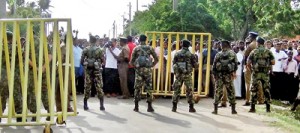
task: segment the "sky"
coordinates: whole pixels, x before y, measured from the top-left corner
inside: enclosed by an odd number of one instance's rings
[[[125,15],[125,18],[129,19],[129,2],[131,2],[132,8],[132,20],[135,10],[136,12],[137,3],[136,5],[137,0],[51,0],[50,5],[54,7],[50,9],[53,18],[72,18],[72,28],[79,31],[78,36],[80,38],[87,38],[90,31],[94,35],[98,35],[102,37],[105,34],[111,38],[113,33],[112,29],[114,20],[116,21],[117,27],[117,34],[122,33],[122,29],[123,21],[122,15]],[[153,0],[139,0],[139,10],[145,10],[148,8],[142,6],[145,5],[151,4]]]

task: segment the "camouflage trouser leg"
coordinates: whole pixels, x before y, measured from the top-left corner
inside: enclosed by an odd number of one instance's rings
[[[228,83],[225,85],[225,86],[227,90],[227,96],[229,100],[229,102],[231,105],[235,105],[236,104],[235,99],[235,89],[232,81]]]
[[[41,93],[43,105],[46,111],[47,110],[49,113],[49,105],[48,90],[46,80],[46,78],[44,78],[42,82],[42,92]]]
[[[235,101],[235,93],[233,84],[232,80],[228,79],[220,79],[216,80],[215,90],[214,103],[215,105],[219,104],[223,95],[223,89],[224,85],[227,91],[227,95],[229,100],[229,102],[231,105],[236,104]]]
[[[190,76],[188,77],[183,77],[185,78],[177,77],[176,78],[176,79],[173,85],[174,91],[173,97],[172,98],[172,102],[178,103],[181,92],[181,87],[183,83],[183,81],[186,87],[186,93],[187,101],[189,104],[193,104],[194,102],[193,95],[193,91],[192,80]]]
[[[22,105],[23,107],[22,100],[22,95],[21,82],[20,84],[21,80],[19,79],[14,81],[16,82],[15,83],[13,92],[14,100],[16,114],[17,113],[19,114],[22,113]]]
[[[140,75],[140,74],[136,72],[135,81],[134,90],[135,88],[134,97],[134,101],[136,102],[140,101],[141,97],[141,90],[144,84],[145,84],[144,88],[147,94],[147,102],[152,102],[153,98],[152,91],[152,79],[151,72],[149,75],[149,73],[144,75]]]
[[[36,113],[37,110],[36,109],[37,105],[36,107],[36,101],[35,90],[33,86],[29,86],[28,88],[27,99],[28,109],[31,111],[29,112]]]
[[[95,71],[94,74],[95,74],[95,78],[94,83],[95,81],[95,86],[98,96],[99,100],[101,97],[102,99],[104,95],[103,88],[103,81],[101,71]]]
[[[85,83],[84,88],[85,86],[84,93],[84,99],[89,99],[91,91],[92,84],[93,82],[92,83],[91,71],[86,69],[85,70]]]
[[[178,103],[180,97],[181,91],[181,87],[183,83],[183,79],[182,81],[181,79],[176,77],[176,78],[173,84],[174,91],[172,99],[172,102],[177,103]]]
[[[189,77],[185,78],[184,83],[186,87],[186,92],[187,102],[190,104],[194,104],[193,93],[192,78],[190,75]]]
[[[3,87],[1,93],[1,100],[2,108],[2,112],[4,112],[6,108],[6,103],[9,95],[9,91],[7,87]]]
[[[271,102],[270,85],[269,80],[269,76],[266,74],[262,73],[256,74],[254,73],[252,76],[252,84],[251,88],[252,96],[252,100],[251,98],[252,103],[256,104],[257,102],[258,97],[258,93],[259,81],[261,81],[262,86],[265,98],[265,103],[270,104]]]

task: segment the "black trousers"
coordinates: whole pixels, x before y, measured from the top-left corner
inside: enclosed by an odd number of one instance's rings
[[[118,70],[118,69],[105,68],[104,71],[104,76],[103,81],[104,79],[103,89],[104,93],[107,93],[112,94],[110,93],[123,94],[121,93],[120,84]]]
[[[133,68],[129,68],[128,71],[128,88],[131,95],[134,95],[134,91],[135,77],[135,69]]]
[[[284,89],[283,87],[283,92],[281,98],[283,100],[290,101],[288,102],[293,103],[295,99],[297,96],[299,88],[298,86],[299,84],[298,78],[296,78],[294,77],[294,73],[290,73],[290,74],[285,73],[284,75],[285,79],[284,77],[285,82],[283,82],[285,85]]]
[[[279,100],[283,100],[284,98],[284,94],[282,93],[286,87],[285,78],[285,73],[281,72],[272,72],[274,73],[270,75],[270,79],[271,89],[270,88],[271,98],[274,99]]]

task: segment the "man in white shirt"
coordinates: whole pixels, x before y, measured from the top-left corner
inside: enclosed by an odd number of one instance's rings
[[[238,51],[240,51],[238,46],[234,46],[233,49],[236,54],[238,61],[238,68],[236,72],[236,79],[234,79],[235,95],[237,97],[241,97],[242,95],[241,90],[242,92],[241,88],[242,89],[241,87],[242,83],[242,71],[243,63],[242,65],[243,58],[243,54]]]
[[[293,102],[296,96],[297,92],[299,88],[297,79],[296,78],[298,74],[298,66],[297,61],[293,59],[293,53],[294,52],[290,51],[288,53],[288,59],[283,61],[283,67],[285,74],[284,82],[286,86],[284,87],[286,88],[282,89],[281,98],[281,100],[286,100],[290,102],[290,103],[294,103]]]
[[[272,73],[270,78],[271,88],[271,95],[273,99],[280,99],[281,92],[279,91],[287,86],[284,86],[287,84],[282,84],[282,80],[284,76],[283,65],[284,60],[287,59],[288,56],[287,55],[284,51],[281,50],[281,44],[280,42],[276,44],[275,49],[275,50],[271,52],[273,53],[275,60],[275,65],[273,65],[272,69]]]
[[[121,51],[117,48],[117,40],[113,38],[113,39],[110,40],[112,41],[107,43],[110,44],[105,46],[109,48],[107,48],[105,49],[106,61],[104,72],[104,93],[106,93],[107,97],[114,96],[112,97],[116,97],[118,92],[119,94],[121,93],[119,79],[118,71],[117,66],[117,60],[113,55],[111,52],[112,52],[117,56],[119,55]],[[110,47],[112,51],[109,50]]]

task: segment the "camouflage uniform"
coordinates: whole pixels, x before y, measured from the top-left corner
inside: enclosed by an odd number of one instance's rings
[[[148,56],[152,55],[153,59],[154,57],[154,64],[153,62],[152,67],[158,62],[158,58],[154,50],[151,46],[147,46],[145,42],[141,42],[141,43],[139,46],[135,47],[132,53],[132,55],[130,63],[131,64],[134,66],[135,66],[135,81],[134,90],[135,88],[134,95],[135,107],[134,111],[138,111],[138,103],[141,99],[141,90],[144,85],[144,90],[146,91],[147,95],[148,108],[148,112],[153,112],[149,110],[153,110],[154,111],[151,105],[152,99],[153,101],[152,88],[152,68],[150,67],[138,67],[136,63],[136,59],[137,60],[140,55],[141,57],[143,50]]]
[[[183,49],[179,51],[175,54],[173,62],[174,74],[175,72],[176,79],[173,84],[174,92],[172,100],[175,103],[177,103],[180,97],[181,89],[182,84],[184,83],[186,87],[186,94],[187,100],[189,104],[193,104],[194,103],[193,96],[192,76],[192,70],[198,66],[198,63],[196,57],[190,52],[188,48],[181,48]],[[185,72],[180,71],[180,69],[178,63],[182,63],[182,62],[186,63],[186,67],[185,65],[187,71]]]
[[[269,76],[268,72],[271,70],[272,66],[272,61],[274,61],[274,57],[271,51],[267,49],[262,45],[260,45],[260,46],[252,51],[249,56],[247,61],[249,65],[250,64],[251,64],[252,74],[252,82],[251,89],[252,95],[251,101],[254,106],[257,102],[258,96],[258,94],[259,80],[262,84],[262,86],[264,93],[263,93],[265,97],[265,102],[266,104],[270,104],[271,101]],[[262,64],[264,65],[259,65],[260,62],[264,63]]]
[[[100,110],[104,110],[103,101],[103,94],[104,96],[103,89],[102,68],[101,64],[104,63],[104,54],[101,48],[97,47],[96,44],[91,44],[91,46],[84,49],[82,52],[81,62],[84,67],[85,76],[85,80],[84,99],[85,104],[84,109],[87,110],[88,110],[87,103],[88,98],[89,100],[92,85],[95,84],[95,87],[98,93],[98,97],[100,101]]]
[[[216,83],[215,84],[215,92],[214,101],[215,111],[212,113],[217,114],[217,106],[220,102],[223,95],[223,89],[224,85],[227,91],[229,102],[231,104],[232,108],[232,114],[236,114],[235,107],[236,102],[235,101],[235,92],[233,82],[232,74],[237,70],[238,62],[237,58],[234,52],[229,49],[225,48],[227,49],[222,49],[222,51],[218,53],[217,54],[214,61],[213,66],[213,72],[215,79]],[[226,64],[229,64],[231,70],[225,71],[220,71],[221,68],[219,68]],[[228,62],[224,62],[225,60],[221,57],[227,54]]]
[[[28,79],[28,99],[27,97],[28,103],[28,108],[32,113],[36,113],[37,109],[36,111],[37,104],[36,106],[36,95],[35,91],[34,74],[33,67],[31,66],[29,66]],[[48,93],[47,83],[46,76],[46,71],[42,74],[41,91],[41,97],[44,108],[49,112],[49,108]],[[33,57],[31,50],[31,48],[29,53],[30,60],[32,63],[33,58],[35,58],[36,62],[36,66],[37,70],[36,75],[37,73],[37,82],[38,80],[38,74],[39,56],[39,48],[44,46],[39,44],[39,40],[36,36],[34,39],[34,43],[35,57]],[[50,47],[48,47],[48,54],[52,53],[51,52]],[[43,66],[45,63],[45,58],[43,54]],[[45,53],[45,49],[43,49],[44,51]]]
[[[20,71],[19,64],[18,53],[16,53],[15,67],[14,82],[14,86],[13,93],[15,109],[16,113],[19,114],[22,112],[22,93],[21,86]],[[6,67],[6,59],[4,51],[4,49],[3,48],[2,55],[3,53],[2,60],[1,74],[1,78],[0,83],[1,81],[0,88],[1,98],[2,106],[2,110],[3,112],[6,108],[6,104],[7,100],[9,97],[9,90]],[[12,48],[12,44],[8,44],[9,54],[10,60],[12,55],[11,56]]]

